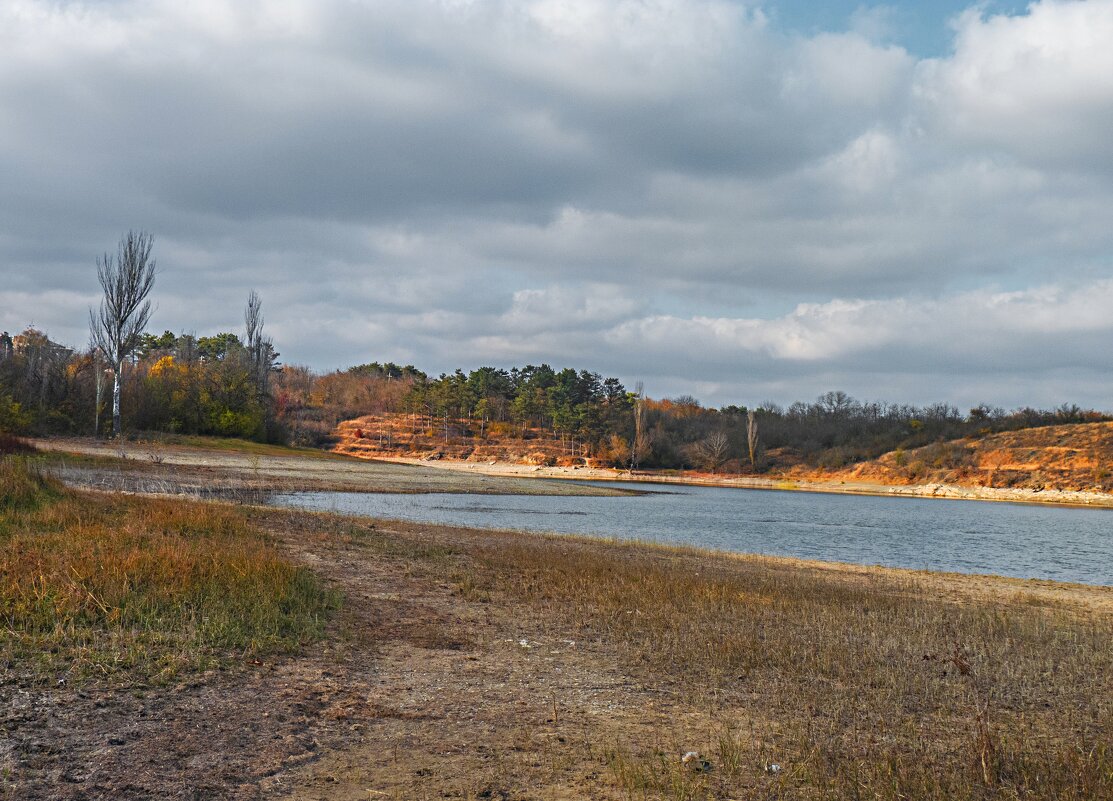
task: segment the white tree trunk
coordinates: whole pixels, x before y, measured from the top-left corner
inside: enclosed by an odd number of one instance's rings
[[[94,433],[95,437],[99,437],[99,425],[102,408],[103,385],[104,381],[103,369],[98,359],[94,361],[95,395],[95,414]]]
[[[120,405],[121,389],[121,382],[120,378],[122,363],[117,363],[114,370],[113,393],[113,437],[117,439],[120,435],[121,425]]]

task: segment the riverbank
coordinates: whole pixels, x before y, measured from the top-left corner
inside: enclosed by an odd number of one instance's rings
[[[1113,790],[1113,588],[865,567],[351,517],[67,490],[64,497],[39,498],[36,509],[6,513],[0,532],[4,559],[28,553],[9,538],[26,521],[53,531],[54,552],[71,560],[91,594],[78,593],[102,635],[73,637],[66,628],[44,628],[62,639],[50,662],[16,659],[10,639],[30,623],[10,615],[0,640],[0,786],[12,798],[413,799],[689,799],[864,797],[883,799],[1101,798]],[[133,575],[97,564],[104,550],[79,546],[82,525],[99,519],[153,523],[150,534],[189,542],[214,536],[262,543],[341,599],[340,608],[318,618],[324,627],[276,651],[213,646],[208,660],[176,659],[174,674],[162,680],[132,647],[136,662],[105,661],[88,671],[90,646],[127,645],[111,633],[143,593],[158,595],[160,585],[124,581],[109,604],[91,577]],[[53,508],[55,502],[80,511],[70,524]],[[139,564],[151,539],[130,537]],[[78,589],[66,568],[55,573],[66,591]],[[151,580],[174,583],[176,572],[161,570]]]
[[[486,476],[687,485],[842,494],[849,494],[1049,504],[1113,508],[1113,495],[1106,493],[1047,489],[980,487],[937,483],[902,485],[890,485],[859,481],[818,481],[788,476],[771,478],[649,471],[632,471],[593,467],[538,466],[503,462],[473,462],[444,459],[430,460],[398,456],[380,457],[375,460]]]
[[[30,439],[35,448],[47,455],[55,472],[69,484],[91,489],[248,500],[266,493],[311,491],[322,492],[424,493],[555,495],[604,495],[625,494],[624,490],[578,486],[570,483],[525,481],[522,477],[451,473],[432,469],[426,464],[396,464],[355,458],[319,450],[289,448],[238,440],[221,440],[213,438],[173,438],[119,442],[89,438],[59,438]]]

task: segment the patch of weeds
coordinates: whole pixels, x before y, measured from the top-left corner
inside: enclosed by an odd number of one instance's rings
[[[467,601],[472,601],[484,603],[488,603],[492,600],[491,589],[485,577],[477,576],[474,571],[455,571],[451,577],[454,594]]]
[[[31,509],[60,496],[62,489],[58,482],[44,473],[37,462],[24,456],[0,456],[0,513]]]
[[[0,507],[0,612],[5,624],[0,633],[0,656],[30,671],[30,678],[44,681],[59,676],[74,678],[132,673],[166,681],[182,670],[198,669],[270,653],[290,651],[322,635],[328,615],[339,605],[339,595],[325,589],[310,571],[289,562],[241,512],[232,508],[182,500],[109,497],[60,489],[28,468],[3,466],[0,479],[20,489],[21,502]]]

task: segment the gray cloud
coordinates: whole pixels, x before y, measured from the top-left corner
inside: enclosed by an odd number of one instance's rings
[[[833,387],[902,400],[1109,403],[1108,316],[1113,235],[1107,216],[1113,197],[1113,55],[1113,1],[1040,2],[1022,16],[961,15],[949,56],[925,61],[882,41],[885,18],[859,14],[850,30],[788,36],[769,27],[763,11],[725,0],[530,0],[233,3],[226,1],[69,4],[14,0],[0,8],[0,326],[13,330],[33,321],[73,345],[86,341],[84,308],[96,299],[94,259],[131,226],[153,231],[159,263],[157,326],[206,332],[237,327],[248,289],[262,291],[268,324],[286,359],[326,368],[369,359],[412,361],[433,370],[547,360],[643,379],[658,394],[696,391],[712,403],[808,397]]]

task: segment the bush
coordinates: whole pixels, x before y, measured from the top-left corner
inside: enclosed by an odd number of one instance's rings
[[[31,422],[31,415],[23,410],[22,405],[14,400],[10,394],[0,395],[0,432],[8,432],[19,433],[27,430]]]

